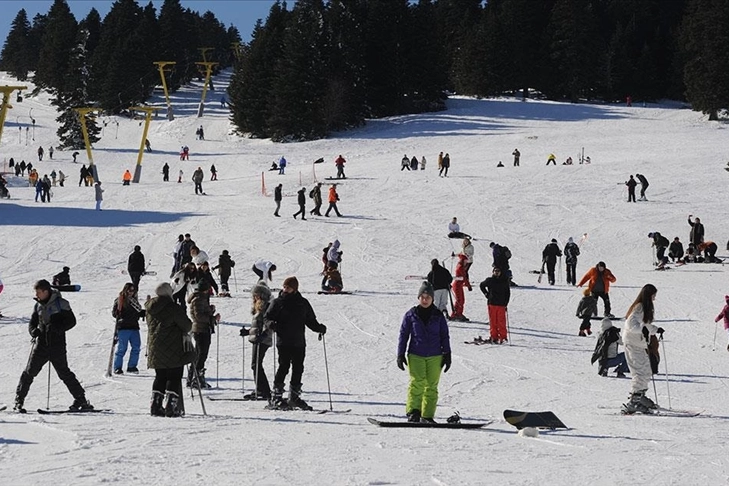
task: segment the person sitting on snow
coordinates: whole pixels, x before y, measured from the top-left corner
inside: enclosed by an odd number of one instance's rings
[[[591,365],[598,361],[600,367],[598,372],[599,376],[608,377],[608,368],[615,367],[616,376],[622,379],[629,370],[624,352],[618,352],[618,347],[622,344],[622,340],[620,336],[620,329],[612,325],[612,321],[608,318],[603,318],[602,325],[594,352],[591,359]]]
[[[322,291],[332,293],[340,293],[343,289],[343,284],[341,275],[338,269],[338,263],[333,261],[329,261],[327,265],[327,270],[325,276],[325,282],[322,286]]]

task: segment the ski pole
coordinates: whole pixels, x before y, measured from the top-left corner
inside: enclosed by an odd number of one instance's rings
[[[234,287],[235,285],[236,294],[238,293],[237,280],[235,269],[235,267],[232,267],[233,273]]]
[[[657,389],[655,381],[655,376],[652,372],[652,377],[651,375],[653,387],[654,388],[655,402],[656,406],[658,406],[658,402]]]
[[[51,386],[50,382],[51,376],[51,362],[49,358],[48,365],[47,386],[47,405],[46,409],[49,410],[50,408],[50,390]]]
[[[199,373],[198,372],[197,368],[194,362],[191,364],[197,383],[197,388],[204,417],[205,416],[207,416],[202,393],[202,387]]]
[[[559,265],[558,274],[559,282],[561,285],[562,281],[562,258],[560,255],[559,260]]]
[[[507,331],[507,336],[510,347],[512,345],[512,341],[510,331],[510,326],[509,321],[508,312],[505,308],[505,312]]]
[[[220,329],[218,323],[215,324],[218,325],[216,343],[216,389],[220,388],[219,387],[219,358],[220,336]]]
[[[255,356],[254,356],[256,364],[254,381],[255,385],[254,395],[257,401],[258,399],[258,388],[260,369],[261,356],[260,355],[260,343],[255,343],[254,348]]]
[[[324,358],[325,364],[325,368],[327,380],[328,393],[330,406],[330,411],[333,411],[333,408],[331,392],[330,380],[328,368],[328,362],[326,350],[326,343],[324,334],[319,334],[319,339],[322,341],[323,345]]]
[[[245,337],[243,337],[242,348],[242,378],[241,389],[242,393],[246,392],[245,391],[245,347],[246,341]]]
[[[668,373],[667,361],[666,357],[665,346],[663,338],[663,334],[661,332],[660,340],[663,353],[663,357],[665,373],[666,383],[667,389],[668,409],[671,410],[671,404],[670,391]]]
[[[715,330],[713,342],[712,351],[715,351],[716,349],[716,341],[717,335],[718,323],[715,322]]]

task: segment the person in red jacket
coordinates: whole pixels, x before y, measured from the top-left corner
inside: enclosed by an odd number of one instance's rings
[[[457,256],[459,260],[455,270],[455,276],[451,285],[455,296],[454,311],[448,319],[458,321],[467,321],[470,320],[463,315],[463,311],[465,303],[464,287],[466,283],[466,273],[467,257],[464,253]]]
[[[596,298],[602,298],[604,305],[604,317],[615,318],[611,313],[611,307],[609,297],[609,286],[616,281],[616,277],[612,273],[606,266],[604,262],[600,261],[597,265],[589,270],[582,278],[576,286],[581,287],[584,283],[589,282],[587,287],[592,296]]]
[[[328,197],[329,206],[325,214],[326,217],[328,217],[331,210],[334,210],[338,217],[342,216],[338,210],[337,205],[339,198],[338,194],[336,190],[336,184],[332,184],[329,190]]]
[[[346,177],[344,173],[344,165],[346,162],[341,153],[335,161],[335,164],[337,168],[337,173],[336,177],[337,179],[341,178],[346,179]]]

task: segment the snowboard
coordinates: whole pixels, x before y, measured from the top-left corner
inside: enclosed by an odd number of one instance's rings
[[[109,413],[113,411],[109,409],[95,409],[83,411],[65,410],[55,410],[37,409],[38,413],[43,415],[52,414],[75,414],[98,413]]]
[[[626,406],[624,403],[619,414],[624,415],[645,415],[652,416],[675,417],[695,417],[701,415],[702,411],[698,410],[694,411],[690,410],[685,410],[669,409],[661,407],[654,409],[647,413],[635,412],[631,413],[626,410]]]
[[[441,422],[437,423],[410,422],[404,421],[383,421],[369,417],[367,420],[372,424],[380,427],[391,428],[435,428],[458,429],[478,429],[491,424],[493,421],[474,423],[464,423],[460,422],[456,423]]]
[[[547,429],[568,428],[552,411],[538,412],[527,412],[511,410],[506,409],[503,413],[505,419],[509,424],[514,425],[518,430],[528,427]]]
[[[62,292],[77,292],[81,290],[81,285],[67,285],[51,286],[54,288]]]
[[[590,320],[601,321],[606,317],[596,316],[592,316],[594,317],[590,317]],[[624,320],[624,317],[619,317],[615,316],[617,317],[610,317],[609,319],[612,321],[620,321]]]
[[[348,291],[333,292],[323,291],[318,291],[317,294],[332,295],[342,294],[346,295],[350,295],[354,292]]]

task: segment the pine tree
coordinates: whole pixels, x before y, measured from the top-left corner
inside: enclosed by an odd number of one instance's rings
[[[87,15],[79,24],[79,30],[87,30],[88,36],[86,43],[86,50],[88,58],[92,59],[95,50],[99,43],[102,29],[102,21],[99,12],[94,8],[91,9]]]
[[[67,72],[65,74],[67,81],[63,91],[52,89],[53,96],[51,103],[59,108],[60,114],[57,119],[59,126],[57,132],[60,142],[60,147],[66,149],[81,149],[85,147],[79,115],[75,108],[82,108],[91,106],[87,89],[90,78],[90,74],[87,59],[86,44],[89,34],[87,30],[80,30],[77,37],[77,44],[70,54]],[[99,140],[100,129],[91,115],[86,115],[86,127],[90,143],[94,143]]]
[[[55,0],[47,16],[44,33],[42,37],[38,63],[34,78],[35,84],[42,88],[64,91],[71,52],[75,46],[77,31],[77,23],[65,0]]]
[[[32,25],[28,39],[28,56],[32,71],[35,71],[38,65],[40,54],[40,49],[43,36],[45,34],[47,21],[47,15],[37,14],[33,19]]]
[[[32,68],[32,63],[30,58],[29,39],[31,27],[25,10],[21,9],[16,16],[11,25],[11,28],[0,53],[0,70],[4,70],[21,81],[25,81],[28,77],[28,73]]]

